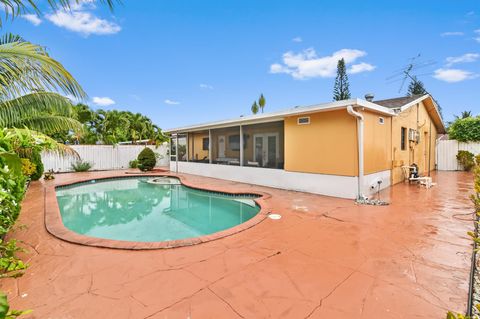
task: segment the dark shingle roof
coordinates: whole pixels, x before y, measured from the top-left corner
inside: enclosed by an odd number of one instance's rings
[[[411,96],[403,97],[389,99],[374,101],[373,102],[373,103],[389,108],[399,108],[421,97],[423,95],[415,95]]]

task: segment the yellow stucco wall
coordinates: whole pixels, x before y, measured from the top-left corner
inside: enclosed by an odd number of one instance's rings
[[[306,125],[297,125],[297,118],[302,116],[293,116],[285,119],[285,170],[289,171],[315,173],[349,176],[353,176],[357,175],[358,168],[356,138],[356,122],[355,118],[348,114],[346,110],[337,110],[339,111],[324,112],[306,115],[310,117],[310,124]]]
[[[346,176],[358,176],[357,124],[355,118],[342,109],[342,110],[287,117],[284,121],[284,138],[280,135],[279,147],[280,155],[284,153],[284,169],[288,171],[337,175]],[[364,137],[364,165],[365,175],[392,169],[391,182],[395,184],[404,180],[404,175],[401,166],[416,163],[421,174],[427,174],[429,169],[435,170],[435,153],[437,130],[425,107],[422,102],[409,108],[395,117],[385,116],[369,111],[356,109],[365,116]],[[269,133],[282,130],[281,123],[273,123],[262,126],[244,126],[244,132],[246,136],[245,161],[251,161],[253,157],[253,135],[259,133]],[[212,130],[212,158],[216,159],[217,149],[216,141],[220,135],[226,137],[226,157],[238,158],[239,151],[231,151],[228,142],[228,135],[238,135],[238,128],[234,128]],[[191,159],[201,159],[208,155],[208,150],[202,150],[203,137],[208,137],[208,133],[201,133],[190,134],[189,153]],[[420,137],[419,143],[408,141],[408,129],[418,130]],[[407,128],[406,150],[401,150],[401,127]],[[310,125],[297,125],[297,118],[306,116],[310,117]],[[379,123],[382,116],[384,123]],[[277,161],[282,162],[283,157]]]
[[[392,183],[394,184],[404,180],[404,175],[401,166],[410,165],[414,163],[418,165],[420,174],[428,174],[428,169],[435,170],[435,151],[437,134],[437,130],[428,113],[423,102],[422,102],[411,107],[392,119]],[[409,129],[414,129],[419,132],[420,138],[419,143],[411,142],[408,141],[408,133]],[[406,149],[401,151],[401,128],[406,127],[407,135]]]
[[[208,150],[203,150],[203,140],[204,138],[208,138],[208,133],[191,133],[190,132],[188,142],[189,140],[189,156],[190,160],[201,160],[206,157],[207,159],[209,154]]]
[[[364,125],[364,174],[370,174],[382,171],[389,170],[391,167],[391,147],[392,143],[391,134],[392,117],[388,116],[380,115],[376,113],[364,111],[360,111],[363,115],[365,120]],[[380,123],[380,117],[384,120],[383,124]]]

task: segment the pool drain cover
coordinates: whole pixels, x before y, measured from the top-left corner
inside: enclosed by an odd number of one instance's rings
[[[282,218],[283,217],[279,214],[272,213],[268,215],[269,218],[273,220],[278,220]]]

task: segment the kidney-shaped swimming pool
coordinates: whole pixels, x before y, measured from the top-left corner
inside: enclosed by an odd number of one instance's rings
[[[260,209],[253,199],[258,195],[234,195],[208,191],[191,188],[181,184],[174,178],[161,178],[156,180],[146,177],[131,177],[91,181],[65,186],[57,187],[56,194],[61,216],[64,226],[73,232],[91,237],[114,240],[141,242],[158,242],[198,237],[222,231],[243,223],[254,217]]]

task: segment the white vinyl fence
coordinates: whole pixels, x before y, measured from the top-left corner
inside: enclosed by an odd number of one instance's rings
[[[470,152],[476,155],[480,154],[480,142],[471,142],[467,143],[463,142],[459,142],[455,140],[439,140],[437,146],[437,152],[436,156],[437,168],[439,170],[453,171],[454,170],[461,170],[462,168],[458,163],[456,156],[459,150],[465,150]]]
[[[89,162],[92,164],[91,170],[106,170],[125,169],[129,167],[129,162],[135,159],[145,146],[143,145],[70,145],[80,156],[81,160]],[[65,172],[72,171],[71,165],[77,161],[74,157],[68,156],[63,156],[53,153],[42,153],[42,161],[44,165],[45,171],[52,169],[55,172]],[[168,145],[165,143],[157,147],[149,145],[147,146],[153,150],[157,155],[157,167],[169,166]]]

